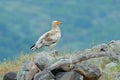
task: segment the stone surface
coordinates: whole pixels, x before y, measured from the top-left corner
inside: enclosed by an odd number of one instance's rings
[[[101,73],[99,69],[95,66],[90,63],[89,63],[85,61],[85,62],[80,63],[82,64],[76,64],[74,69],[73,70],[84,76],[84,80],[98,80],[101,75]]]
[[[72,66],[69,64],[62,65],[62,66],[58,68],[60,69],[55,69],[51,71],[45,72],[44,71],[45,67],[46,68],[55,62],[60,60],[63,57],[56,57],[56,58],[48,52],[40,52],[39,54],[34,57],[34,62],[28,62],[24,63],[17,75],[17,80],[32,80],[34,76],[34,80],[83,80],[82,78],[84,78],[84,80],[97,80],[100,78],[101,74],[100,69],[90,63],[89,63],[86,61],[85,61],[81,63],[76,64],[72,64]],[[78,53],[76,53],[74,58],[79,57],[82,55],[87,54],[94,52],[103,52],[101,51],[107,52],[111,52],[111,54],[109,54],[107,58],[112,59],[111,58],[115,59],[120,60],[120,40],[117,41],[113,40],[107,44],[104,44],[104,43],[93,47],[92,49],[87,49],[83,51],[79,51],[81,52],[81,55],[80,53],[78,57]],[[116,64],[112,63],[110,63],[105,66],[107,69],[111,67],[116,66]],[[44,72],[41,73],[40,70]],[[61,61],[62,63],[64,62],[62,61]],[[83,75],[83,77],[80,76]],[[106,60],[106,57],[104,57],[105,58]],[[104,61],[105,63],[105,60]]]
[[[55,61],[53,60],[55,60],[53,56],[52,56],[47,52],[42,52],[40,53],[34,57],[34,62],[38,65],[41,70],[42,70],[47,67]]]
[[[105,69],[106,70],[108,70],[113,67],[117,66],[117,63],[113,62],[106,64]]]
[[[120,61],[120,40],[114,41],[116,40],[112,40],[108,45],[110,49],[110,50],[114,52],[115,53],[111,55],[111,57]]]
[[[40,73],[42,72],[40,72],[36,74],[35,73],[34,80],[54,80],[54,75],[49,71],[45,72],[47,71]]]
[[[16,77],[17,73],[13,72],[9,72],[5,73],[5,74],[3,78],[3,80],[17,80]]]
[[[71,72],[62,72],[58,73],[55,77],[55,80],[83,80],[83,76],[82,76],[78,73],[74,71],[69,71]]]
[[[108,50],[108,45],[104,43],[93,47],[92,50],[93,51],[97,52],[106,51]]]
[[[56,68],[58,69],[55,69],[51,71],[52,73],[52,74],[56,76],[56,74],[57,74],[61,72],[67,72],[61,68]]]
[[[61,68],[66,71],[70,71],[72,66],[69,64],[65,64],[67,65],[62,65]]]
[[[120,72],[116,72],[115,75],[115,76],[114,80],[120,80]]]
[[[32,80],[35,74],[39,71],[40,71],[38,67],[36,66],[34,62],[32,62],[28,61],[24,63],[21,68],[17,75],[17,80]]]

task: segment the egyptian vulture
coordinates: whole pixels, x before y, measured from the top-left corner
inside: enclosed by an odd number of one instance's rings
[[[31,47],[30,49],[32,50],[39,49],[46,46],[48,47],[50,51],[54,50],[54,48],[56,44],[59,40],[61,37],[61,32],[59,26],[61,23],[60,21],[53,21],[52,24],[52,29],[41,36],[36,43],[32,46]]]

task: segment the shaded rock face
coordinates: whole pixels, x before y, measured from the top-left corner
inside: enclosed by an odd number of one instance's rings
[[[8,72],[4,75],[3,80],[17,80],[16,77],[17,73],[13,72]]]
[[[120,80],[120,72],[117,72],[115,75],[115,79],[113,80]]]
[[[28,61],[26,62],[22,65],[21,69],[18,73],[17,76],[17,80],[32,80],[34,76],[39,70],[39,68],[34,64],[36,63]]]
[[[74,71],[69,71],[71,72],[61,72],[56,75],[55,80],[83,80],[83,76],[78,73]]]
[[[59,73],[66,72],[64,69],[60,68],[56,69],[55,69],[51,71],[54,76],[55,74],[55,76]]]
[[[40,72],[36,74],[35,73],[34,80],[49,80],[54,79],[54,75],[50,72],[48,71],[49,72],[44,72],[42,73]]]
[[[83,62],[80,64],[75,65],[74,71],[75,71],[84,76],[84,80],[98,80],[100,78],[101,74],[100,69],[90,63],[86,62]]]

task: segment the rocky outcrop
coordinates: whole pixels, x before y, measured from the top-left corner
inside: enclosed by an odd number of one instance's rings
[[[40,70],[34,62],[27,61],[24,63],[23,64],[20,70],[17,75],[17,80],[32,80],[34,76],[37,72],[40,72]]]
[[[68,58],[70,57],[60,57],[56,56],[56,57],[51,54],[48,53],[50,52],[43,52],[39,53],[34,57],[34,61],[33,62],[29,61],[27,61],[22,65],[20,70],[18,71],[16,79],[19,80],[99,80],[100,76],[101,78],[102,73],[99,68],[88,61],[86,61],[92,58],[106,57],[111,58],[116,60],[120,60],[120,40],[116,41],[113,40],[107,44],[103,44],[95,46],[91,49],[86,49],[82,51],[78,51],[78,52],[73,55],[75,56]],[[5,77],[7,75],[6,73]],[[5,78],[4,80],[6,80]]]
[[[101,73],[99,69],[95,66],[87,62],[86,62],[79,64],[64,64],[57,68],[51,70],[47,69],[47,71],[46,68],[48,68],[52,63],[53,65],[56,61],[56,60],[58,61],[62,59],[60,58],[55,58],[50,54],[46,52],[45,51],[45,55],[42,51],[42,55],[40,52],[39,54],[35,56],[34,61],[35,62],[26,61],[28,62],[26,62],[22,65],[20,70],[17,75],[17,80],[98,80],[98,79],[101,75]],[[63,60],[64,62],[64,59]]]
[[[5,73],[5,74],[3,78],[3,80],[17,80],[16,77],[17,73],[13,72],[9,72]]]
[[[118,72],[116,72],[114,78],[114,80],[120,80],[120,71]]]
[[[102,74],[101,73],[100,69],[94,65],[93,65],[90,63],[86,61],[84,62],[83,62],[79,64],[75,65],[74,69],[73,70],[84,76],[84,80],[98,80]]]
[[[47,52],[40,52],[42,53],[38,53],[34,58],[34,61],[39,68],[40,69],[42,70],[52,64],[55,60],[55,58]]]
[[[47,73],[42,75],[41,72],[40,72],[36,74],[35,73],[34,80],[47,80],[54,79],[54,75],[49,71],[47,72],[45,72]]]
[[[72,70],[73,71],[65,72],[61,72],[56,75],[55,80],[83,80],[83,76],[76,72]]]

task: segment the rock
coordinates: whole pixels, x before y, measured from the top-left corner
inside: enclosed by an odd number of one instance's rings
[[[108,43],[108,44],[111,48],[111,50],[113,50],[115,52],[120,52],[120,40],[114,41],[116,40],[113,40]]]
[[[83,80],[83,76],[78,73],[74,71],[69,71],[71,72],[62,72],[58,73],[55,77],[55,80]]]
[[[3,80],[17,80],[16,77],[17,73],[13,72],[8,72],[4,75]]]
[[[120,72],[116,72],[115,75],[115,76],[114,80],[120,80]]]
[[[72,66],[69,64],[65,64],[67,65],[62,65],[61,68],[65,71],[70,71]]]
[[[34,62],[26,61],[28,62],[26,62],[22,65],[21,69],[18,73],[17,76],[17,80],[32,80],[35,74],[39,71],[40,71],[38,67],[36,66]]]
[[[85,54],[87,54],[91,52],[93,50],[89,49],[84,49],[86,50],[80,50],[75,53],[76,54],[72,56],[74,57],[77,57],[82,56]],[[79,55],[80,56],[78,56],[78,55]]]
[[[54,80],[54,75],[49,71],[44,71],[46,72],[42,71],[44,72],[40,72],[36,74],[35,73],[34,80]]]
[[[61,72],[67,72],[61,68],[57,68],[51,71],[54,76],[57,76],[55,75]]]
[[[105,69],[106,70],[108,70],[113,67],[117,66],[117,64],[118,63],[112,62],[108,64],[106,64]]]
[[[107,51],[108,49],[108,45],[104,43],[93,47],[92,50],[96,52]]]
[[[59,67],[65,71],[70,71],[73,66],[70,64],[65,64],[63,65],[62,65]],[[69,59],[71,57],[67,56],[66,57],[64,56],[59,56],[61,57],[57,57],[55,60],[55,62],[61,60],[65,59]]]
[[[114,41],[116,40],[112,40],[112,41],[108,43],[108,45],[110,49],[110,50],[114,52],[114,54],[110,55],[111,57],[120,61],[120,40]]]
[[[47,67],[55,61],[53,60],[55,60],[53,56],[52,56],[47,52],[42,52],[40,53],[34,57],[34,62],[38,65],[41,70],[42,70]]]
[[[74,69],[73,70],[84,76],[84,80],[98,80],[100,78],[101,74],[100,69],[99,69],[95,66],[85,61],[85,62],[80,63],[82,64],[76,64]]]

